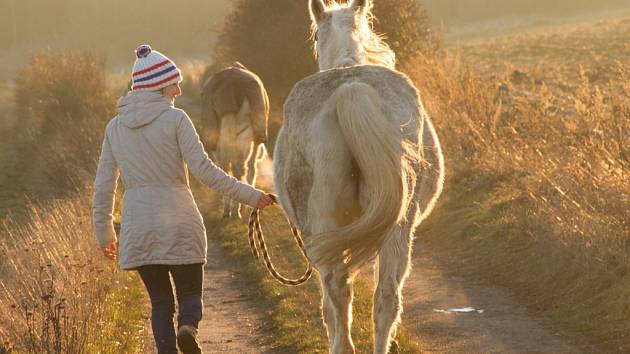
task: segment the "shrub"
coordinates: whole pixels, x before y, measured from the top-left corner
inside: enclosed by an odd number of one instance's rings
[[[546,224],[553,225],[554,235],[563,239],[563,243],[582,249],[598,244],[602,252],[618,253],[614,247],[627,241],[628,226],[625,222],[630,216],[624,191],[627,187],[624,177],[630,168],[627,159],[627,143],[630,137],[627,121],[629,106],[630,88],[624,80],[625,72],[622,67],[614,69],[622,80],[603,86],[591,84],[581,68],[574,68],[581,80],[571,88],[570,96],[560,89],[537,82],[516,85],[509,72],[492,79],[484,78],[460,61],[458,56],[446,55],[439,58],[418,57],[413,67],[408,70],[422,92],[427,106],[440,129],[440,136],[448,158],[453,162],[449,164],[452,175],[464,174],[472,168],[496,175],[508,175],[513,178],[514,192],[530,202],[531,213]]]
[[[426,10],[417,0],[405,0],[401,1],[387,0],[375,0],[374,5],[373,12],[375,16],[374,27],[376,32],[386,35],[386,41],[396,54],[398,62],[403,65],[410,61],[419,53],[432,54],[441,47],[440,38],[433,33]]]
[[[107,89],[103,62],[88,53],[44,52],[36,55],[29,64],[18,71],[15,80],[15,96],[17,120],[15,127],[22,136],[24,147],[21,158],[21,163],[34,166],[41,162],[43,170],[34,170],[33,173],[44,173],[49,176],[54,186],[63,189],[71,189],[94,172],[106,123],[114,115],[114,97]]]
[[[316,67],[309,42],[310,21],[308,13],[307,1],[280,0],[258,1],[239,0],[234,4],[234,8],[226,20],[219,36],[215,51],[215,67],[219,68],[237,60],[259,75],[265,84],[272,100],[277,103],[281,102],[295,82],[316,71]]]

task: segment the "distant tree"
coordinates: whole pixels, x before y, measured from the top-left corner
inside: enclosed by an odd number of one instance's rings
[[[269,91],[272,107],[278,109],[288,94],[294,83],[317,70],[310,41],[310,19],[308,13],[308,0],[266,0],[262,1],[236,0],[232,11],[219,34],[218,42],[215,48],[215,64],[209,71],[213,71],[236,60],[240,61],[260,76]],[[388,42],[397,55],[399,62],[403,62],[419,51],[423,50],[431,40],[431,33],[426,13],[417,0],[374,0],[374,11],[375,19],[374,24],[376,32],[384,34],[388,38]]]
[[[432,51],[437,44],[437,40],[433,35],[429,21],[428,15],[425,9],[418,0],[374,0],[374,5],[373,12],[375,16],[374,24],[374,28],[377,33],[383,33],[386,37],[386,41],[395,52],[399,63],[404,63],[419,52]]]
[[[215,64],[217,68],[238,60],[261,77],[270,94],[272,100],[277,102],[287,95],[293,83],[316,71],[316,66],[309,41],[310,21],[308,13],[308,0],[266,0],[262,1],[236,0],[233,10],[226,20],[220,32],[215,50]]]

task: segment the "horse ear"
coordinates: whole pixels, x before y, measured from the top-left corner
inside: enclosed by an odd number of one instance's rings
[[[325,5],[323,1],[321,0],[309,0],[309,8],[311,17],[314,22],[318,22],[325,10]]]
[[[371,0],[353,0],[351,6],[352,10],[353,8],[355,12],[362,12],[368,9]]]

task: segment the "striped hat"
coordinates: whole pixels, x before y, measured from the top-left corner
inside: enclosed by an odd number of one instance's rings
[[[168,86],[182,81],[182,77],[180,69],[176,66],[174,62],[160,52],[154,50],[147,44],[139,46],[136,50],[136,60],[133,67],[132,80],[132,91],[138,91],[142,90],[149,91],[156,91]]]

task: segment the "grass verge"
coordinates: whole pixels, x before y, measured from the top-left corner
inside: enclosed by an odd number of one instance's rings
[[[105,300],[105,320],[99,326],[100,333],[93,338],[88,348],[89,353],[117,354],[128,353],[143,353],[145,345],[144,341],[146,337],[145,318],[151,312],[147,305],[146,296],[142,283],[135,272],[117,272],[112,290]]]
[[[500,42],[441,53],[433,57],[419,56],[415,63],[405,69],[420,90],[428,111],[435,121],[447,162],[448,180],[439,207],[421,227],[419,241],[446,251],[448,268],[467,276],[485,279],[490,283],[507,287],[532,309],[550,319],[573,337],[597,348],[594,352],[626,352],[630,350],[629,328],[630,256],[629,252],[630,228],[629,187],[630,91],[627,62],[628,52],[622,47],[627,40],[628,21],[617,21],[605,25],[522,38],[512,37]],[[580,55],[574,48],[586,48],[591,57]],[[594,60],[594,56],[611,59],[605,62]]]
[[[533,221],[525,216],[527,209],[523,200],[514,198],[508,187],[511,181],[501,176],[481,178],[466,178],[453,182],[448,189],[434,215],[423,224],[418,232],[422,236],[418,241],[431,248],[443,251],[435,254],[449,255],[437,259],[458,275],[476,278],[489,283],[509,288],[529,309],[546,317],[587,348],[596,348],[597,352],[627,352],[630,348],[630,323],[626,320],[630,315],[630,307],[627,300],[630,293],[630,278],[627,265],[616,262],[613,258],[603,259],[598,257],[594,249],[590,254],[572,248],[571,244],[559,242],[557,237],[544,232],[532,233]]]
[[[146,301],[140,301],[143,291],[136,274],[118,271],[114,262],[107,261],[100,253],[92,235],[88,192],[75,197],[30,206],[26,213],[28,221],[18,223],[12,219],[3,220],[0,226],[0,314],[0,352],[81,354],[86,353],[140,353],[143,337],[143,314]]]

